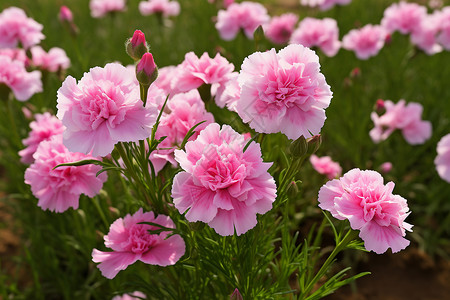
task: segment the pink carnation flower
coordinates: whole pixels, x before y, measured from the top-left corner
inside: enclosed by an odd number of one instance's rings
[[[301,0],[301,4],[305,6],[309,6],[314,7],[319,6],[320,9],[324,11],[330,9],[336,5],[345,5],[350,3],[352,1],[350,0]]]
[[[314,154],[310,156],[310,162],[315,170],[319,173],[327,176],[328,179],[333,179],[341,175],[342,171],[340,164],[331,160],[331,157],[327,156],[319,157]]]
[[[45,37],[42,33],[43,26],[31,18],[28,18],[22,9],[15,7],[10,7],[3,10],[0,14],[0,48],[16,48],[20,43],[23,48],[27,49],[43,40]]]
[[[359,29],[355,29],[351,30],[348,34],[343,37],[342,43],[342,47],[348,50],[353,50],[358,58],[364,60],[377,55],[379,51],[383,48],[385,41],[386,37],[388,33],[384,28],[378,25],[373,25],[369,24]]]
[[[440,13],[438,14],[439,16],[439,30],[440,30],[436,38],[439,43],[448,51],[450,50],[450,7],[444,7]]]
[[[241,98],[238,102],[236,109],[240,117],[254,129],[259,132],[268,133],[282,132],[290,139],[296,139],[301,136],[310,137],[319,133],[325,121],[325,110],[329,105],[332,97],[332,93],[329,86],[326,82],[324,76],[320,71],[319,59],[315,52],[301,45],[292,44],[276,53],[275,49],[263,53],[259,52],[254,53],[244,60],[238,80],[241,87]]]
[[[25,164],[30,164],[34,162],[33,154],[35,153],[39,145],[42,141],[49,140],[53,136],[62,134],[64,130],[64,127],[59,119],[47,112],[43,114],[35,114],[35,121],[31,122],[30,125],[31,131],[26,139],[22,140],[23,144],[28,147],[18,152],[21,157],[21,162]]]
[[[434,14],[432,15],[427,15],[422,21],[416,29],[411,34],[411,43],[418,47],[419,49],[423,50],[426,54],[431,55],[441,52],[443,50],[442,46],[438,44],[436,37],[440,29],[441,19],[439,14]]]
[[[432,129],[431,122],[421,120],[423,108],[421,104],[412,102],[405,106],[405,100],[401,100],[396,104],[388,100],[384,102],[386,112],[380,116],[376,113],[372,112],[371,117],[375,126],[369,133],[373,141],[377,143],[388,138],[391,133],[396,129],[400,129],[406,141],[411,145],[422,144],[431,137]]]
[[[50,49],[47,54],[40,46],[35,46],[31,48],[32,58],[32,65],[39,67],[44,70],[51,72],[56,72],[59,70],[65,70],[70,67],[70,60],[67,56],[65,51],[63,49],[55,47]]]
[[[144,16],[149,16],[147,15],[159,13],[166,17],[179,15],[180,11],[180,6],[178,2],[177,1],[161,0],[149,0],[147,1],[143,1],[139,3],[139,9],[140,13]]]
[[[209,124],[215,121],[212,114],[206,111],[205,106],[197,90],[191,90],[191,92],[176,94],[167,102],[165,111],[162,116],[156,134],[157,140],[166,135],[166,139],[159,145],[159,149],[152,153],[150,157],[155,169],[156,173],[160,171],[164,166],[168,162],[175,166],[177,165],[173,154],[176,148],[180,146],[189,130],[199,122],[207,121],[196,127],[194,135],[188,140],[195,140],[199,133]]]
[[[123,294],[122,296],[118,295],[113,297],[111,300],[133,300],[146,299],[146,295],[144,293],[137,291],[134,292],[130,294]]]
[[[215,27],[219,32],[221,38],[228,41],[234,39],[241,29],[243,30],[248,39],[253,39],[253,34],[257,27],[265,24],[269,22],[270,18],[265,7],[261,4],[256,2],[244,1],[245,2],[231,4],[226,10],[219,10]]]
[[[214,123],[209,125],[203,130],[195,141],[187,142],[185,150],[175,150],[175,158],[180,164],[184,171],[176,174],[173,181],[172,194],[174,204],[181,214],[186,213],[186,219],[191,222],[200,221],[207,223],[219,234],[223,236],[233,235],[235,231],[239,236],[257,225],[256,213],[263,214],[270,210],[276,197],[276,187],[274,178],[267,172],[272,163],[262,163],[260,146],[253,141],[243,153],[246,142],[243,136],[234,131],[230,126],[224,124],[221,130],[218,124]]]
[[[233,72],[228,75],[228,79],[221,84],[216,84],[212,86],[212,93],[215,97],[215,102],[219,107],[224,108],[225,106],[231,111],[237,112],[236,108],[239,98],[240,100],[241,89],[239,85],[238,78],[239,73]]]
[[[280,44],[284,44],[288,42],[294,30],[295,26],[298,21],[298,16],[292,13],[287,13],[277,17],[273,17],[270,22],[264,27],[264,31],[267,38],[274,43]]]
[[[14,94],[15,98],[20,101],[25,101],[29,99],[34,94],[42,91],[41,72],[37,71],[27,72],[23,63],[23,62],[17,60],[13,60],[8,56],[4,55],[0,55],[0,85],[5,85],[11,89]]]
[[[168,216],[162,215],[155,216],[153,212],[144,212],[141,207],[137,212],[132,215],[128,214],[123,218],[117,219],[110,227],[109,234],[104,236],[105,246],[112,249],[112,252],[105,252],[94,249],[92,253],[93,261],[100,264],[98,266],[103,276],[109,279],[113,278],[122,270],[139,260],[147,264],[162,266],[174,265],[185,253],[185,244],[180,235],[176,234],[169,237],[170,231],[164,231],[159,234],[153,234],[148,231],[161,229],[161,227],[151,225],[138,223],[147,222],[155,223],[167,228],[176,228],[173,222]]]
[[[394,3],[390,6],[384,11],[384,15],[381,21],[381,25],[387,30],[392,33],[393,32],[398,31],[403,34],[408,34],[414,32],[420,25],[423,19],[426,17],[427,13],[426,7],[420,5],[416,3],[409,3],[402,1],[398,3]]]
[[[172,84],[172,81],[175,80],[178,75],[179,69],[175,66],[165,66],[167,67],[158,68],[158,75],[157,79],[153,82],[152,86],[156,86],[161,89],[167,94],[173,95],[177,92],[171,88]]]
[[[293,33],[291,37],[290,44],[300,44],[309,48],[316,47],[320,48],[327,56],[331,57],[336,55],[340,48],[341,44],[339,41],[339,31],[336,20],[330,18],[318,19],[306,17],[300,23],[297,29]]]
[[[360,231],[359,235],[365,243],[365,248],[369,251],[373,251],[379,254],[386,252],[389,247],[394,253],[406,248],[410,242],[404,238],[406,234],[405,230],[411,231],[412,226],[404,221],[409,214],[409,210],[406,199],[398,195],[393,195],[392,192],[395,185],[392,181],[384,185],[382,176],[375,171],[368,170],[362,171],[358,169],[353,169],[348,172],[341,178],[330,181],[320,189],[318,199],[319,203],[319,207],[330,212],[334,217],[340,220],[349,219],[351,228]]]
[[[77,210],[79,203],[79,198],[82,193],[92,198],[99,192],[107,178],[106,173],[95,176],[102,167],[91,164],[77,167],[69,166],[60,167],[53,169],[57,165],[64,163],[76,162],[81,160],[96,159],[94,157],[80,153],[75,153],[69,152],[63,144],[61,135],[55,135],[50,140],[42,141],[33,156],[35,162],[25,171],[25,183],[31,185],[31,190],[34,196],[39,199],[38,206],[44,210],[49,209],[50,211],[63,212],[71,207]]]
[[[104,68],[96,67],[85,73],[77,85],[76,79],[70,76],[66,78],[58,92],[57,116],[66,127],[64,134],[64,144],[72,151],[90,153],[95,156],[104,156],[112,152],[114,145],[118,142],[135,142],[149,137],[157,116],[157,109],[149,103],[146,108],[140,99],[138,85],[125,67],[116,63],[109,63]]]
[[[60,7],[60,11],[59,12],[58,17],[61,22],[67,22],[72,23],[73,21],[73,16],[72,11],[66,6],[64,5]]]
[[[89,6],[91,11],[91,16],[95,18],[100,18],[106,16],[109,12],[124,11],[125,9],[125,0],[90,0]]]
[[[25,50],[24,50],[20,48],[3,48],[5,49],[0,49],[0,56],[7,56],[11,58],[11,60],[13,60],[21,62],[26,67],[28,67],[30,63],[30,61],[26,54]]]
[[[206,51],[199,59],[193,52],[190,52],[185,55],[185,59],[179,67],[177,77],[172,82],[172,89],[175,89],[181,92],[186,92],[199,87],[204,84],[209,84],[220,83],[226,80],[228,75],[234,70],[234,65],[228,61],[218,53],[211,59]]]
[[[448,134],[443,137],[442,137],[437,146],[437,154],[438,154],[434,161],[438,173],[441,178],[450,183],[450,134]]]

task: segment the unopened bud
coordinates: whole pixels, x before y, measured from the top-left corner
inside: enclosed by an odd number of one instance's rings
[[[361,72],[360,68],[356,67],[351,71],[350,76],[352,78],[359,78],[361,74]]]
[[[126,43],[126,50],[129,56],[136,60],[136,61],[141,59],[143,55],[149,51],[145,38],[145,36],[143,32],[139,30],[136,30],[133,35],[132,38],[128,39]]]
[[[230,297],[230,300],[243,300],[243,298],[238,289],[236,288]]]
[[[383,163],[380,167],[381,172],[387,174],[385,173],[389,173],[392,169],[393,166],[391,162],[387,162]]]
[[[314,154],[319,148],[322,142],[322,138],[320,134],[319,134],[312,137],[307,140],[308,144],[308,154]]]
[[[59,18],[61,22],[67,22],[72,23],[73,21],[73,15],[70,9],[66,6],[61,6],[59,14]]]
[[[291,143],[289,150],[292,156],[296,157],[300,157],[304,156],[307,152],[308,148],[308,144],[304,136],[300,136],[299,138]]]
[[[158,75],[158,70],[153,58],[152,54],[147,52],[143,55],[141,59],[136,66],[136,77],[139,82],[140,83],[144,85],[148,86],[154,81],[155,81]]]
[[[384,114],[385,110],[385,105],[384,100],[380,99],[379,98],[376,102],[375,106],[375,110],[378,115],[380,115]]]

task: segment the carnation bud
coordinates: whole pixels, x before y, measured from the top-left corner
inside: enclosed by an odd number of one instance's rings
[[[154,81],[155,81],[158,75],[158,72],[157,67],[154,61],[153,56],[152,54],[147,52],[142,57],[136,66],[136,77],[139,82],[143,85],[148,86]]]
[[[265,38],[264,31],[262,27],[262,25],[259,25],[255,31],[254,30],[253,37],[255,42],[256,48],[256,50],[259,50],[260,46],[260,44],[264,39]]]
[[[392,170],[392,166],[393,167],[391,162],[386,162],[382,164],[381,163],[380,170],[384,173],[388,173]]]
[[[289,150],[292,156],[293,155],[295,157],[300,157],[304,156],[307,152],[308,148],[308,144],[304,136],[300,136],[299,138],[291,143]]]
[[[243,298],[238,289],[236,288],[230,297],[230,300],[243,300]]]
[[[382,115],[385,111],[385,107],[384,100],[380,99],[379,98],[376,102],[375,106],[375,110],[378,115]]]
[[[385,40],[385,44],[387,45],[391,43],[392,42],[392,38],[391,34],[386,34]]]
[[[319,134],[312,137],[307,140],[308,144],[308,154],[314,154],[319,148],[322,142],[322,138],[320,134]]]
[[[132,38],[128,39],[126,43],[126,51],[130,57],[131,57],[136,61],[141,59],[143,55],[149,51],[145,38],[145,36],[143,32],[139,30],[136,30],[133,35]]]
[[[73,15],[70,9],[66,6],[61,6],[59,14],[59,18],[61,22],[66,22],[64,21],[71,23],[73,22]]]
[[[361,76],[361,72],[360,68],[356,67],[351,71],[350,76],[352,78],[359,78]]]

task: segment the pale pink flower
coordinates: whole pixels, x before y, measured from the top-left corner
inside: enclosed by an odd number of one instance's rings
[[[79,205],[79,198],[82,193],[92,198],[99,192],[107,178],[105,172],[96,177],[96,173],[101,170],[100,166],[91,164],[82,166],[64,166],[53,169],[58,165],[64,163],[68,163],[97,158],[85,154],[69,152],[63,144],[61,135],[54,135],[48,140],[41,142],[33,156],[35,162],[25,171],[25,183],[30,185],[32,193],[39,200],[37,205],[44,210],[48,210],[58,212],[63,212],[71,207],[76,210]]]
[[[380,116],[376,113],[372,112],[371,117],[375,126],[369,133],[373,141],[377,143],[388,138],[391,133],[396,129],[400,129],[405,139],[411,145],[422,144],[431,137],[432,129],[431,122],[421,120],[423,108],[421,104],[412,102],[405,105],[406,101],[402,99],[396,104],[389,100],[384,101],[386,112]]]
[[[72,12],[68,7],[63,5],[63,6],[60,7],[59,15],[58,16],[60,20],[60,21],[64,22],[65,21],[71,23],[73,22],[73,16]]]
[[[7,56],[11,58],[13,60],[21,62],[26,67],[28,67],[30,64],[30,60],[27,56],[25,50],[20,48],[2,48],[4,49],[0,49],[0,56]]]
[[[309,48],[316,47],[320,48],[327,56],[331,57],[336,55],[340,48],[341,44],[339,40],[339,31],[336,20],[330,18],[318,19],[306,17],[299,24],[298,28],[293,32],[289,44],[300,44]]]
[[[199,87],[204,84],[209,84],[220,83],[227,80],[227,75],[231,73],[234,69],[234,65],[228,62],[226,58],[222,57],[218,52],[214,58],[210,58],[206,52],[199,58],[192,52],[190,52],[185,55],[185,59],[178,67],[177,77],[172,82],[172,89],[175,89],[181,92],[186,92]]]
[[[332,161],[331,157],[327,156],[319,157],[314,154],[310,156],[310,162],[314,169],[319,173],[327,176],[328,179],[333,179],[341,175],[342,173],[342,169],[339,163]]]
[[[437,145],[437,156],[434,161],[436,168],[437,171],[440,177],[446,181],[450,183],[450,134],[448,134],[441,138]]]
[[[315,7],[319,6],[320,9],[324,11],[332,8],[333,6],[338,5],[345,5],[350,3],[352,1],[350,0],[301,0],[301,4],[305,6]]]
[[[437,40],[448,52],[450,49],[450,7],[444,7],[440,13],[439,14],[439,30],[440,30],[437,36]]]
[[[162,266],[174,265],[185,253],[185,244],[180,235],[176,234],[169,237],[170,231],[164,231],[158,234],[148,232],[151,230],[157,230],[162,228],[154,225],[144,224],[139,224],[145,222],[149,222],[157,224],[167,228],[176,228],[173,222],[168,216],[162,215],[155,216],[153,212],[144,212],[142,207],[132,215],[128,214],[123,218],[118,219],[112,223],[108,234],[104,236],[105,246],[113,250],[112,252],[105,252],[94,249],[92,253],[93,261],[100,264],[98,266],[103,276],[109,279],[113,278],[122,270],[139,260],[147,264]]]
[[[43,114],[35,114],[35,121],[32,121],[30,124],[31,131],[26,139],[22,140],[23,144],[28,147],[18,152],[21,157],[21,162],[25,164],[30,164],[34,162],[33,155],[41,142],[49,139],[55,135],[60,135],[64,132],[64,127],[59,119],[47,112]]]
[[[175,89],[174,91],[171,87],[172,85],[172,81],[176,80],[178,76],[179,70],[176,66],[167,66],[158,69],[158,76],[157,78],[152,85],[157,87],[163,90],[166,94],[170,94],[171,95],[176,94],[176,87],[174,87]]]
[[[384,11],[384,15],[381,21],[381,25],[388,31],[391,33],[397,31],[403,34],[408,34],[414,32],[420,25],[423,19],[426,17],[427,13],[426,7],[420,5],[416,3],[409,3],[402,1],[398,3],[394,3],[390,6]]]
[[[165,140],[159,144],[159,149],[152,153],[150,157],[157,174],[162,168],[168,162],[175,166],[177,165],[173,153],[182,143],[186,135],[191,128],[199,122],[207,121],[196,127],[194,135],[188,140],[195,140],[201,131],[209,124],[215,121],[212,114],[206,111],[205,106],[197,90],[191,90],[190,92],[177,94],[167,101],[165,111],[162,115],[155,137],[159,139],[164,136],[166,136]]]
[[[35,46],[31,48],[32,60],[32,65],[39,67],[44,70],[52,72],[56,72],[59,70],[65,70],[70,67],[70,60],[67,56],[65,51],[63,49],[55,47],[50,49],[47,54],[40,46]]]
[[[405,230],[412,231],[412,225],[405,222],[406,217],[410,214],[406,199],[398,195],[391,194],[395,185],[392,181],[384,185],[382,176],[375,171],[369,170],[362,171],[358,169],[353,169],[346,173],[343,177],[328,182],[320,189],[318,199],[319,203],[319,207],[330,212],[334,217],[340,220],[349,219],[352,230],[360,230],[359,235],[365,244],[365,248],[369,251],[373,251],[379,254],[386,252],[389,247],[394,253],[406,248],[410,243],[407,239],[403,238],[406,234]]]
[[[388,173],[392,170],[393,166],[391,162],[385,162],[381,164],[380,169],[382,173]]]
[[[147,1],[143,1],[139,3],[139,9],[140,13],[144,16],[147,16],[151,14],[155,14],[159,13],[163,15],[164,17],[175,16],[179,15],[180,11],[180,6],[178,2],[177,1],[161,0],[149,0]]]
[[[228,41],[234,39],[241,29],[243,30],[248,39],[253,39],[253,34],[257,27],[265,24],[269,22],[270,18],[265,7],[261,4],[256,2],[244,1],[245,2],[231,4],[226,10],[219,10],[215,27],[219,32],[221,38]]]
[[[441,22],[441,18],[439,14],[435,14],[431,15],[428,15],[424,18],[422,20],[418,27],[412,32],[410,38],[412,44],[416,46],[427,54],[430,55],[441,52],[443,50],[442,46],[438,44],[436,37],[440,29]]]
[[[70,76],[66,78],[58,92],[57,116],[66,127],[64,134],[64,144],[72,151],[91,153],[95,156],[104,156],[110,153],[117,142],[136,142],[149,137],[157,116],[157,108],[150,104],[143,108],[143,103],[140,99],[139,90],[136,80],[124,66],[116,63],[109,63],[104,68],[96,67],[85,73],[77,85],[76,79]]]
[[[24,65],[21,61],[17,60],[13,60],[8,56],[4,55],[0,55],[0,85],[5,85],[11,89],[14,94],[15,98],[20,101],[25,101],[27,100],[36,93],[42,92],[41,72],[37,71],[27,72]]]
[[[235,231],[239,236],[257,225],[256,213],[263,214],[270,210],[276,197],[276,187],[274,179],[268,172],[271,163],[262,162],[260,146],[253,141],[243,153],[246,142],[243,135],[236,132],[228,125],[223,125],[222,130],[218,124],[214,123],[209,125],[203,130],[195,141],[187,142],[185,150],[175,150],[175,158],[180,164],[184,171],[176,174],[173,181],[172,194],[174,205],[191,222],[201,221],[206,223],[222,236],[233,235]]]
[[[288,42],[294,30],[295,26],[298,21],[298,16],[292,13],[287,13],[280,16],[274,17],[271,20],[264,28],[264,32],[267,38],[274,43],[280,44],[284,44]]]
[[[118,295],[113,297],[111,300],[133,300],[146,299],[146,295],[144,293],[137,291],[134,292],[130,294],[123,294],[122,296]]]
[[[386,37],[388,33],[384,28],[378,25],[373,25],[369,24],[359,29],[353,29],[343,37],[342,43],[342,47],[348,50],[353,50],[358,58],[364,60],[377,55],[384,45]]]
[[[212,90],[211,94],[215,97],[215,102],[219,107],[224,108],[225,106],[231,111],[237,112],[236,107],[239,100],[240,99],[241,89],[239,85],[238,78],[239,72],[233,72],[228,75],[227,80],[220,84],[216,84],[212,86],[211,90]]]
[[[320,71],[319,59],[315,52],[301,45],[292,44],[276,53],[275,48],[263,53],[259,52],[254,53],[244,60],[238,80],[241,87],[241,98],[238,102],[236,109],[240,117],[254,129],[258,132],[267,133],[283,132],[289,139],[296,139],[303,135],[307,138],[319,133],[326,119],[325,110],[329,105],[332,97],[330,86],[326,83],[324,75]]]
[[[28,18],[22,9],[15,7],[10,7],[3,10],[0,14],[0,48],[16,48],[20,43],[23,48],[27,49],[43,40],[45,37],[42,33],[43,26],[31,18]]]
[[[125,9],[125,0],[90,0],[89,6],[91,11],[91,16],[95,18],[100,18],[105,16],[109,13],[114,12],[124,11]]]

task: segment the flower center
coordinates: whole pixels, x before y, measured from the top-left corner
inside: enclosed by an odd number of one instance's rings
[[[129,233],[129,237],[127,242],[129,250],[134,253],[141,254],[146,252],[157,243],[158,238],[158,234],[151,234],[147,231],[152,229],[151,225],[143,224],[136,224],[128,229]]]

